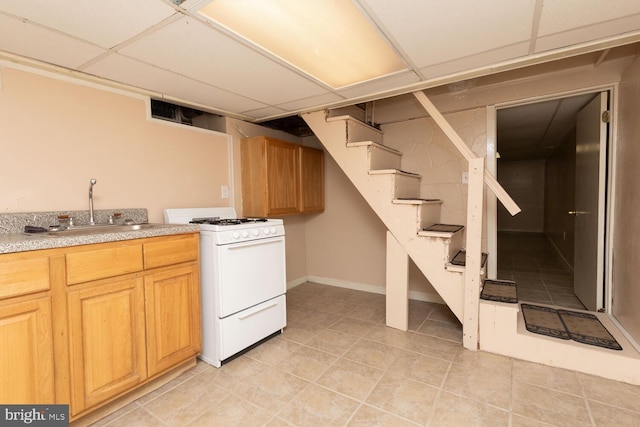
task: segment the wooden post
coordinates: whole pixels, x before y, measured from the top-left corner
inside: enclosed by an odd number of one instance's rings
[[[464,278],[463,332],[463,344],[465,348],[476,351],[478,349],[479,301],[481,268],[484,186],[484,158],[474,158],[469,161],[469,177],[467,207],[466,244],[466,258]]]
[[[386,273],[386,325],[390,327],[405,331],[408,331],[408,272],[409,258],[407,252],[400,244],[392,233],[387,230]]]

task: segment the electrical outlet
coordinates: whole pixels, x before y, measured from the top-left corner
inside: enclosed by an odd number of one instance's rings
[[[468,184],[469,180],[469,173],[467,172],[463,172],[462,175],[462,183],[464,184]]]
[[[225,185],[222,185],[221,188],[221,196],[224,200],[225,199],[229,198],[229,187]]]

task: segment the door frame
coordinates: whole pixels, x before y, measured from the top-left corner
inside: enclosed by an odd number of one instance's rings
[[[605,218],[604,231],[603,276],[604,310],[611,318],[613,284],[612,279],[612,241],[615,224],[611,220],[614,214],[616,191],[615,179],[617,142],[618,83],[588,87],[577,90],[558,92],[500,103],[487,106],[487,142],[486,169],[497,178],[497,110],[557,99],[605,91],[609,93],[609,104],[610,118],[608,131],[606,185],[605,190]],[[488,256],[488,278],[495,278],[497,271],[497,198],[491,191],[486,191],[487,237],[487,247],[489,254],[496,254],[496,256]]]

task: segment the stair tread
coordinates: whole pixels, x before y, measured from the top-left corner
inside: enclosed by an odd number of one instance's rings
[[[428,232],[447,233],[455,233],[463,229],[464,227],[463,225],[443,224],[438,223],[428,227],[427,227],[422,230]]]
[[[397,155],[401,156],[402,154],[401,152],[392,148],[376,142],[372,141],[359,141],[357,142],[349,142],[347,143],[347,147],[353,147],[374,146]]]
[[[442,199],[433,199],[413,198],[396,198],[391,201],[395,204],[411,204],[415,205],[424,204],[438,203],[442,203]]]
[[[342,116],[327,117],[326,120],[328,122],[338,121],[351,120],[360,124],[367,127],[371,128],[371,130],[375,130],[377,132],[382,133],[382,131],[381,130],[362,121],[353,116],[349,115],[340,115]]]
[[[379,169],[377,170],[370,170],[369,173],[371,175],[395,174],[399,174],[419,178],[421,177],[421,175],[414,173],[398,169]]]
[[[456,255],[450,260],[450,264],[455,265],[461,266],[465,266],[466,264],[466,250],[462,249],[456,253]],[[486,253],[482,253],[481,256],[481,269],[482,267],[483,269],[486,264],[488,258],[488,254]]]

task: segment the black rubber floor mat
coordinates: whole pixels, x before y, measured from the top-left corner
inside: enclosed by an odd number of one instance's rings
[[[525,321],[526,329],[531,332],[565,340],[569,340],[570,336],[565,327],[556,309],[546,307],[527,304],[521,304],[522,313]]]
[[[456,232],[464,228],[465,227],[461,225],[441,224],[434,224],[434,225],[424,228],[423,231],[445,232],[455,233]]]
[[[559,309],[558,312],[564,323],[568,331],[571,338],[575,341],[591,345],[617,350],[623,350],[620,345],[599,320],[595,315],[587,313],[564,310]]]
[[[461,266],[465,266],[466,264],[466,252],[465,250],[461,250],[451,259],[450,264],[455,265]],[[488,258],[488,254],[486,253],[482,253],[481,256],[481,268],[484,267]]]
[[[623,348],[609,332],[594,314],[565,310],[527,304],[521,304],[521,306],[527,330],[531,332],[563,339],[570,339],[581,343],[614,350],[622,350]]]
[[[483,288],[480,297],[481,299],[499,302],[510,303],[517,303],[518,301],[516,283],[512,281],[486,279],[483,283]]]

